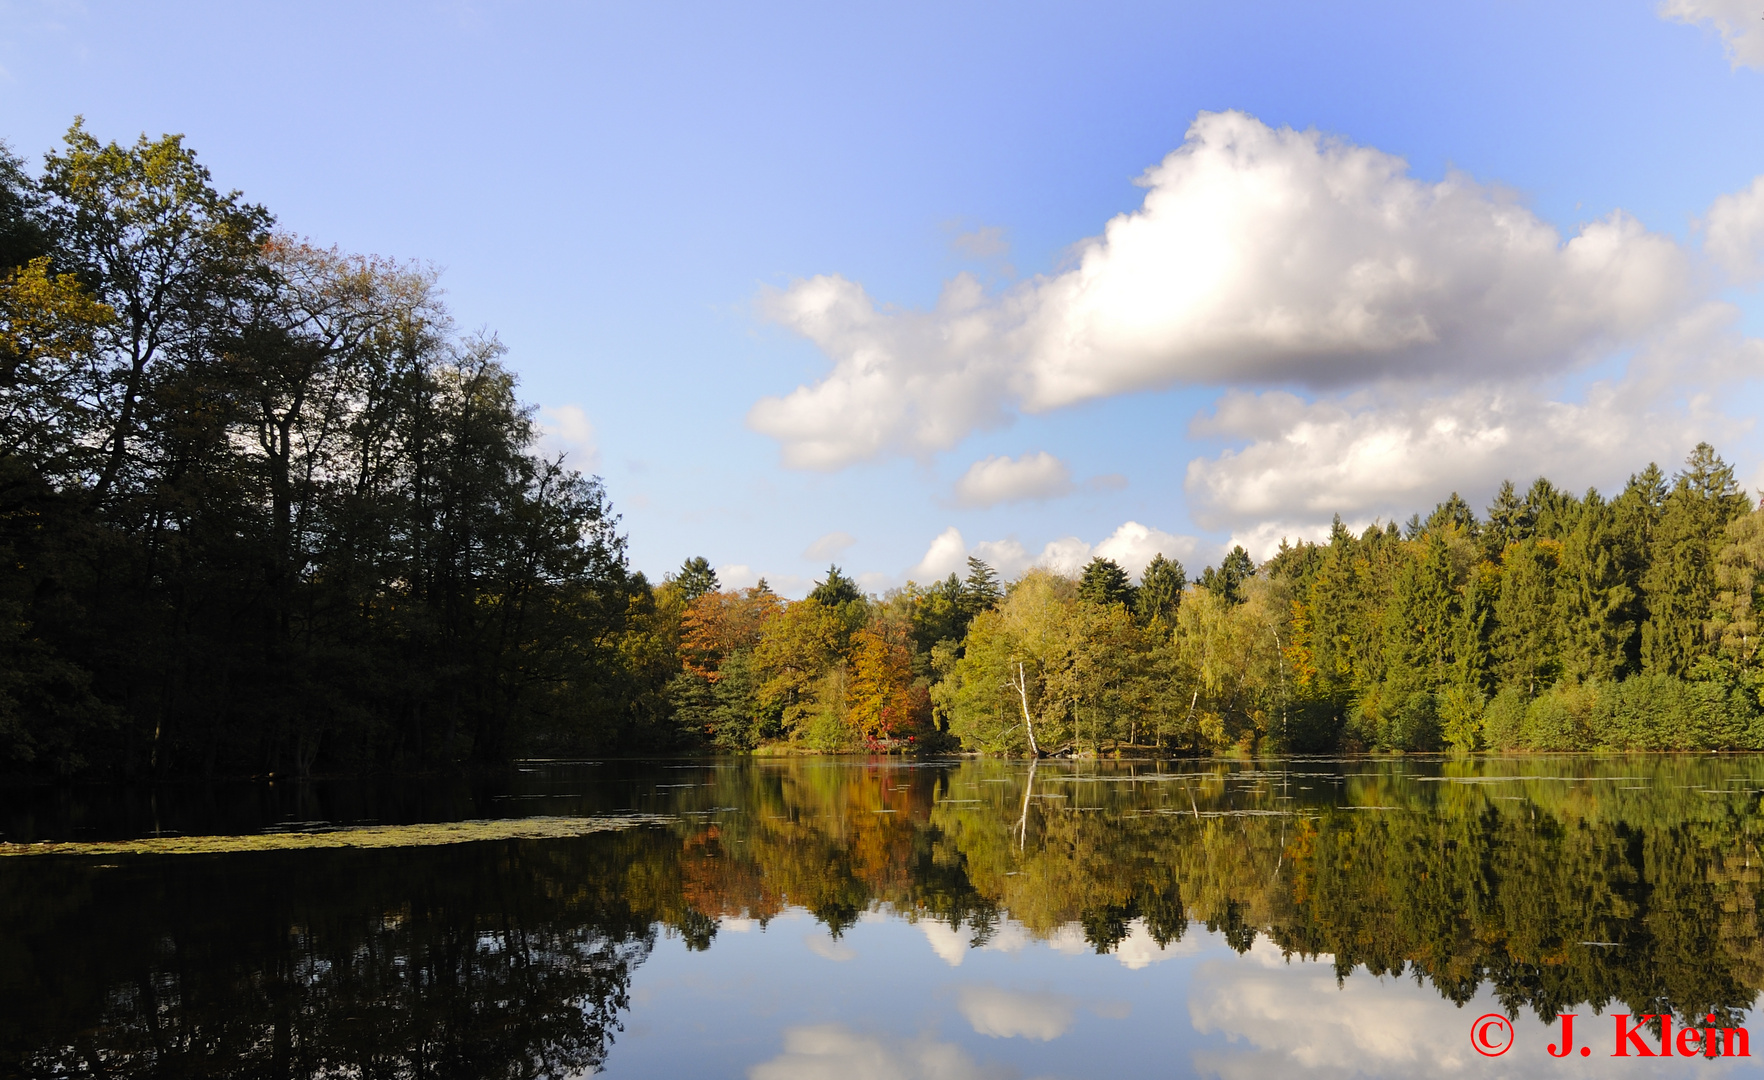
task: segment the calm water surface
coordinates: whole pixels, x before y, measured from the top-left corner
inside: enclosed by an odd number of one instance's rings
[[[1612,1059],[1615,1012],[1751,1027],[1764,977],[1764,867],[1758,848],[1764,757],[1149,763],[894,762],[835,760],[536,763],[496,783],[294,785],[0,792],[0,842],[52,845],[55,852],[0,856],[0,1074],[30,1076],[640,1077],[868,1078],[1758,1075],[1749,1060]],[[1513,1017],[1513,1050],[1491,1059],[1472,1051],[1471,1021],[1489,1012]],[[375,835],[401,846],[252,849]],[[1592,1056],[1550,1057],[1568,1016]],[[472,839],[511,818],[542,836]],[[617,819],[608,831],[564,836],[584,818]],[[489,821],[433,840],[427,824]]]

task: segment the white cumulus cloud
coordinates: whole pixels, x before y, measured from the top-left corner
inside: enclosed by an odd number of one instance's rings
[[[1223,436],[1246,445],[1189,463],[1185,484],[1201,523],[1226,529],[1257,558],[1267,557],[1283,538],[1319,539],[1336,513],[1355,526],[1380,518],[1391,520],[1429,507],[1455,490],[1479,507],[1504,478],[1525,486],[1540,473],[1572,491],[1596,485],[1608,491],[1652,459],[1670,471],[1696,442],[1732,440],[1749,425],[1721,413],[1705,387],[1738,377],[1764,373],[1764,343],[1733,331],[1733,310],[1711,303],[1679,320],[1632,363],[1625,378],[1591,384],[1579,401],[1553,400],[1530,386],[1476,386],[1437,396],[1374,390],[1310,401],[1286,391],[1231,392],[1193,426],[1197,434]],[[1672,379],[1694,388],[1682,399],[1669,392]]]
[[[1661,17],[1690,24],[1709,23],[1718,31],[1724,42],[1730,63],[1736,68],[1743,66],[1764,69],[1764,25],[1759,7],[1753,0],[1664,0],[1658,10]]]
[[[907,578],[922,582],[938,580],[951,572],[964,573],[969,554],[981,558],[1010,581],[1033,567],[1043,567],[1065,575],[1077,575],[1093,557],[1110,558],[1134,575],[1140,574],[1157,554],[1187,563],[1199,548],[1195,538],[1173,534],[1129,520],[1096,544],[1071,536],[1048,541],[1039,554],[1033,554],[1015,538],[981,541],[969,547],[958,528],[951,526],[932,541],[924,558],[906,573]]]
[[[1759,176],[1745,190],[1720,196],[1712,204],[1703,222],[1704,250],[1737,281],[1750,282],[1764,277],[1764,176]]]
[[[1196,553],[1197,544],[1194,538],[1174,535],[1130,520],[1119,527],[1114,533],[1097,544],[1090,554],[1113,560],[1134,575],[1139,575],[1156,555],[1161,554],[1168,558],[1183,561],[1191,560]]]
[[[737,590],[755,586],[761,577],[750,565],[730,563],[716,567],[717,577],[722,590]]]
[[[1066,464],[1047,452],[1042,451],[1017,457],[989,456],[973,464],[954,485],[957,504],[973,507],[988,507],[1002,503],[1054,498],[1068,494],[1076,488]]]
[[[965,574],[968,548],[959,530],[953,525],[934,538],[920,562],[907,570],[905,575],[909,580],[924,583],[942,580],[950,573]]]
[[[927,455],[953,446],[970,432],[1004,423],[1015,408],[1037,411],[1175,383],[1288,382],[1326,389],[1371,381],[1463,382],[1563,370],[1646,335],[1690,297],[1690,263],[1680,246],[1619,213],[1593,222],[1568,239],[1504,192],[1455,174],[1435,183],[1412,178],[1401,158],[1312,132],[1273,128],[1241,112],[1200,113],[1182,146],[1144,174],[1142,207],[1108,222],[1101,235],[1077,245],[1074,268],[991,295],[970,275],[952,279],[931,311],[879,307],[860,285],[835,275],[802,280],[763,299],[767,316],[813,341],[834,363],[824,380],[755,404],[748,423],[781,443],[786,465],[830,470],[886,454]]]

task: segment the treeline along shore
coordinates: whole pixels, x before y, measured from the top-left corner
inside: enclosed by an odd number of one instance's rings
[[[1764,749],[1757,615],[1764,519],[1712,448],[1700,445],[1674,475],[1647,464],[1613,497],[1507,484],[1480,515],[1455,494],[1424,517],[1287,546],[1259,567],[1240,547],[1195,578],[1161,555],[1135,578],[1104,558],[1073,579],[1039,568],[1010,583],[975,559],[965,575],[869,597],[835,567],[799,602],[758,587],[726,591],[701,557],[655,583],[632,571],[605,487],[540,449],[537,425],[495,338],[458,331],[427,268],[320,247],[280,228],[269,211],[217,186],[178,136],[106,145],[76,124],[37,169],[0,150],[0,447],[0,776],[135,779],[444,769],[549,754],[718,750],[949,751],[1045,755],[1252,752]]]

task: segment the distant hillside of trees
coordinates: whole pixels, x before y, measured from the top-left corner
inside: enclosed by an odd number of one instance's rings
[[[418,770],[501,764],[519,755],[785,748],[818,751],[976,750],[1000,754],[1381,750],[1764,749],[1757,613],[1764,523],[1715,451],[1701,445],[1673,478],[1650,464],[1615,498],[1565,493],[1541,478],[1521,496],[1510,483],[1480,517],[1455,494],[1424,518],[1284,548],[1260,568],[1239,548],[1195,579],[1161,555],[1138,578],[1099,558],[1074,580],[1038,569],[1009,584],[976,559],[965,576],[868,597],[835,566],[803,601],[785,601],[765,586],[725,591],[702,557],[655,585],[627,568],[625,541],[601,483],[546,455],[497,341],[456,330],[426,269],[319,247],[278,228],[270,212],[218,187],[179,137],[104,145],[76,124],[35,174],[0,147],[0,385],[0,776],[154,778]]]

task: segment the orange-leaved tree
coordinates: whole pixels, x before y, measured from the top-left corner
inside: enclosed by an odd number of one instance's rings
[[[782,600],[762,582],[759,586],[738,591],[707,592],[689,603],[682,618],[681,659],[685,669],[714,683],[718,680],[721,664],[735,653],[754,648],[759,642],[767,624],[782,611]]]
[[[905,620],[878,615],[855,634],[847,698],[850,721],[871,745],[911,735],[925,729],[930,717],[930,698],[925,686],[916,684],[912,670],[911,627]]]

